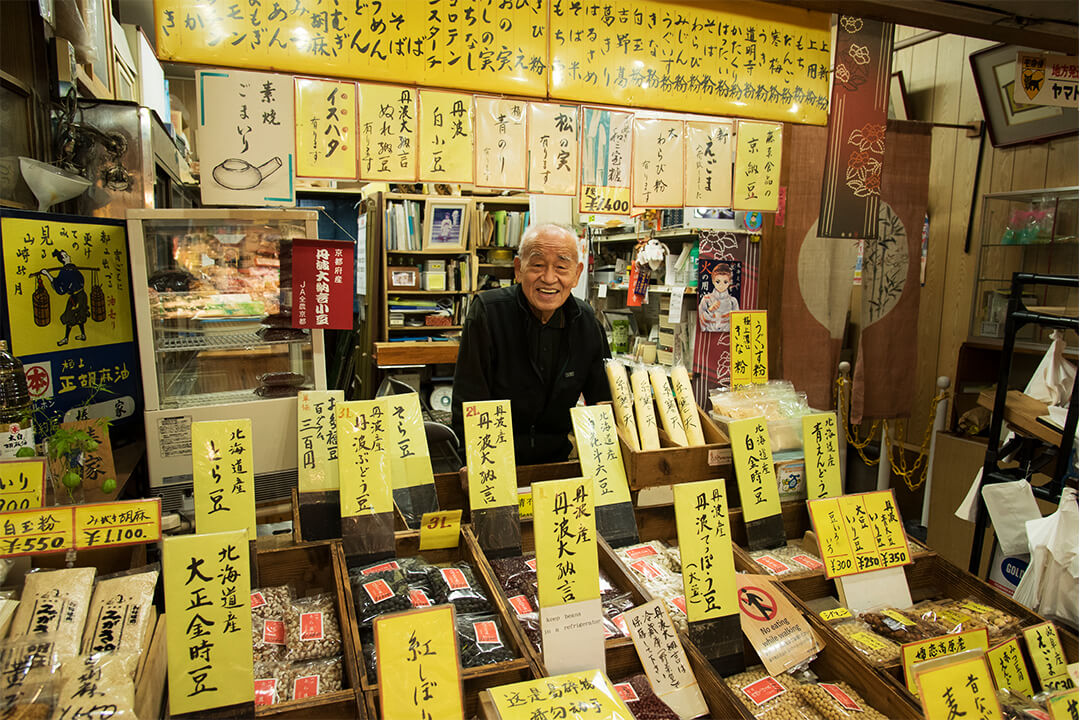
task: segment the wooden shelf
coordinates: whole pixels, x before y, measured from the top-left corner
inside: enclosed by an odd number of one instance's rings
[[[387,296],[410,295],[433,296],[462,295],[469,294],[473,291],[447,291],[425,290],[411,290],[387,289]]]
[[[1026,435],[1034,437],[1053,445],[1060,446],[1062,442],[1062,434],[1037,420],[1037,418],[1048,414],[1047,405],[1026,395],[1018,390],[1011,390],[1007,393],[1005,407],[1004,420],[1016,430]],[[988,388],[980,393],[978,400],[980,406],[993,411],[996,392],[995,388]]]
[[[457,342],[450,341],[418,342],[408,341],[404,342],[374,342],[374,353],[377,366],[382,368],[398,366],[411,366],[455,363],[459,347]]]
[[[513,270],[514,268],[513,263],[478,263],[477,266],[479,268],[496,269],[506,269]]]
[[[390,326],[387,331],[394,332],[427,332],[450,331],[463,329],[463,325],[432,326],[430,325],[425,325],[421,326]]]
[[[425,255],[448,256],[466,255],[470,252],[466,249],[442,250],[437,249],[433,250],[387,250],[387,254],[392,255]]]

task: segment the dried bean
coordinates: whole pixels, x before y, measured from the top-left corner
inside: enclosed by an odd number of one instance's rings
[[[283,701],[307,698],[337,692],[343,689],[342,676],[342,656],[337,656],[292,664],[282,671],[278,689],[279,698]]]
[[[285,637],[284,618],[286,609],[292,600],[292,592],[287,585],[254,589],[251,594],[251,603],[253,646],[253,658],[256,663],[281,659],[285,649]]]
[[[872,663],[877,665],[886,664],[898,661],[900,657],[900,647],[889,639],[876,635],[866,623],[856,620],[847,620],[833,625],[833,629],[843,636],[852,646]]]
[[[633,715],[636,720],[679,720],[679,716],[654,693],[650,683],[644,674],[636,674],[614,685],[615,689],[626,703],[627,707]]]
[[[287,607],[285,616],[286,648],[284,659],[293,662],[325,658],[340,655],[342,648],[340,628],[333,596],[327,593],[294,600]]]
[[[475,667],[513,660],[516,656],[505,633],[501,630],[497,616],[493,614],[456,614],[456,625],[462,668]]]
[[[404,573],[398,569],[350,575],[357,622],[362,626],[368,626],[379,615],[411,609],[412,605],[409,596],[409,585]]]
[[[428,581],[432,588],[436,604],[452,603],[458,613],[491,613],[492,608],[487,596],[477,580],[468,562],[460,562],[445,568],[430,568],[427,574]]]
[[[887,718],[872,707],[847,684],[843,682],[810,684],[800,686],[797,691],[803,700],[828,720],[887,720]],[[850,707],[850,702],[859,708]]]

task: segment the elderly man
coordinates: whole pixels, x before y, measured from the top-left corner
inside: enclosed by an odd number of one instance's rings
[[[584,267],[577,250],[577,237],[571,230],[555,224],[542,224],[527,228],[514,261],[515,277],[519,284],[477,294],[465,321],[454,378],[452,412],[454,428],[463,439],[462,402],[510,399],[516,462],[521,465],[565,461],[571,448],[568,436],[572,429],[569,411],[583,392],[588,404],[611,399],[602,362],[610,356],[606,337],[590,306],[570,295]]]

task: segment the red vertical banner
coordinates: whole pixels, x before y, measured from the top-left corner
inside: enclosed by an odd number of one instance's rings
[[[292,287],[293,327],[300,328],[353,330],[354,260],[354,245],[346,241],[307,239],[294,239],[292,251]]]

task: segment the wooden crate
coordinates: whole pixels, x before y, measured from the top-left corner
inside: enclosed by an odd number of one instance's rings
[[[420,556],[432,564],[466,561],[472,565],[476,578],[490,598],[508,641],[517,656],[515,660],[462,670],[467,718],[477,714],[479,692],[485,688],[527,680],[539,676],[530,656],[527,652],[513,610],[498,591],[498,584],[474,537],[467,527],[463,525],[463,531],[457,548],[419,551],[419,534],[411,531],[395,533],[396,556],[400,558]],[[379,717],[379,684],[367,677],[358,625],[353,611],[351,585],[346,578],[345,587],[348,594],[351,615],[354,619],[351,630],[360,674],[360,686],[364,691],[366,708],[376,714],[371,717]]]
[[[141,718],[157,718],[161,716],[165,693],[167,670],[166,624],[164,614],[158,615],[156,609],[152,608],[151,618],[135,674],[135,716]]]
[[[342,638],[344,668],[342,673],[343,689],[338,692],[256,708],[256,716],[288,719],[357,718],[364,720],[367,716],[362,697],[357,657],[355,622],[343,551],[339,541],[317,541],[270,549],[259,549],[256,555],[260,583],[262,587],[289,585],[298,598],[324,592],[334,594]]]
[[[681,448],[670,441],[661,428],[659,432],[662,447],[657,450],[634,450],[620,437],[624,467],[631,490],[709,479],[724,478],[734,482],[734,472],[730,445],[726,436],[709,416],[698,408],[698,412],[706,445]]]

